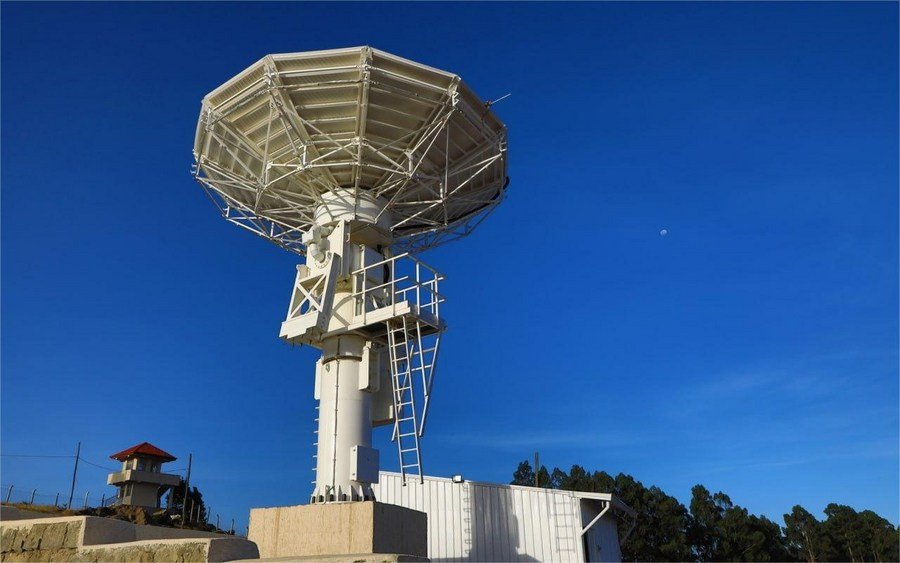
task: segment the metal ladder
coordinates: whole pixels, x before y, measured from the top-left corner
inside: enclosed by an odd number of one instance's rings
[[[575,518],[572,512],[573,502],[577,502],[571,493],[559,491],[548,490],[548,494],[551,495],[551,508],[554,521],[556,546],[557,550],[556,556],[561,560],[575,560],[577,553],[574,534]]]
[[[419,427],[413,387],[413,362],[414,346],[409,341],[410,334],[407,317],[387,321],[387,330],[391,377],[393,391],[394,421],[393,439],[397,442],[401,473],[403,485],[405,485],[409,474],[416,476],[423,482],[423,475],[421,469],[421,453],[419,443]]]

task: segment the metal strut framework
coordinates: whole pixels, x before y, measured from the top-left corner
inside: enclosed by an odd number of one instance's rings
[[[304,254],[302,235],[315,223],[314,210],[322,204],[322,194],[346,189],[384,199],[396,250],[418,251],[467,235],[501,202],[506,184],[506,129],[486,105],[454,75],[366,47],[352,49],[267,56],[205,98],[196,134],[194,175],[226,219],[296,253]]]

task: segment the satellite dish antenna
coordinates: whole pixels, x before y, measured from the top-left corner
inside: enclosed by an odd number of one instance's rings
[[[194,175],[227,220],[306,258],[297,268],[291,301],[279,335],[287,342],[310,345],[323,351],[315,370],[315,397],[319,403],[314,503],[374,499],[371,484],[378,481],[379,455],[371,446],[372,427],[391,424],[404,482],[411,475],[423,479],[420,440],[423,436],[444,322],[440,312],[444,297],[438,289],[444,275],[414,257],[415,253],[468,235],[502,200],[507,183],[507,130],[490,108],[455,75],[367,47],[266,56],[204,97],[194,143]]]

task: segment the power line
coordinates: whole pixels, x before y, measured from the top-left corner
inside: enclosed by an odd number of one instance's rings
[[[84,459],[85,458],[79,458],[80,460],[81,461],[89,465],[108,471],[117,471],[117,469],[93,463]]]
[[[3,457],[26,458],[61,458],[72,459],[77,456],[71,455],[42,455],[20,454],[0,454]],[[78,455],[78,459],[82,462],[92,466],[98,468],[108,471],[115,471],[118,469],[107,466],[91,462]],[[186,470],[186,468],[180,468],[176,469],[169,469],[169,471],[177,472]]]
[[[0,456],[5,457],[33,458],[71,458],[76,457],[71,455],[37,455],[15,454],[0,454]]]

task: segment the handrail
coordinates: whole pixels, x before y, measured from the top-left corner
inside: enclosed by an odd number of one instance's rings
[[[377,286],[367,287],[363,290],[352,294],[355,296],[359,296],[369,292],[389,286],[393,285],[393,284],[411,279],[409,275],[407,275],[401,278],[396,278],[391,281],[386,282]],[[404,290],[397,290],[398,293]]]
[[[350,273],[354,275],[361,273],[366,270],[387,264],[387,263],[397,261],[403,258],[407,258],[413,262],[424,267],[435,275],[435,277],[441,280],[445,279],[445,275],[441,272],[418,259],[408,252],[405,252],[394,256],[386,258],[378,262],[366,265]]]
[[[408,252],[403,254],[408,255],[411,260],[419,265],[423,266],[434,274],[436,278],[445,279],[445,277],[443,273],[439,271],[418,259],[414,256],[410,255]]]
[[[398,255],[386,258],[378,262],[366,265],[359,269],[351,272],[351,274],[358,274],[368,269],[384,265],[390,262],[393,262],[405,257],[408,257],[412,259],[408,252]]]
[[[408,251],[394,256],[388,257],[371,264],[365,264],[350,273],[355,280],[352,295],[357,301],[359,309],[356,315],[361,315],[364,321],[371,308],[394,307],[402,302],[413,304],[421,311],[425,311],[437,318],[439,314],[439,305],[446,301],[446,297],[438,291],[438,283],[444,279],[443,274],[412,256]],[[369,272],[385,267],[387,275],[383,282],[372,285]],[[412,269],[413,271],[394,278],[400,269]],[[374,304],[368,300],[375,298]]]
[[[433,296],[439,297],[439,302],[446,302],[446,296],[431,289],[426,290]],[[410,286],[410,287],[399,289],[395,293],[399,294],[403,293],[416,289],[416,286]],[[420,288],[421,287],[425,287],[426,284],[421,284]]]

